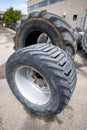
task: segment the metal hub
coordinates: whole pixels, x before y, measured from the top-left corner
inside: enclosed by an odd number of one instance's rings
[[[28,100],[32,103],[34,104],[41,105],[47,104],[48,100],[49,101],[51,94],[49,86],[45,78],[36,70],[30,67],[26,66],[21,66],[23,67],[19,67],[16,71],[15,75],[15,79],[16,85],[21,94]]]

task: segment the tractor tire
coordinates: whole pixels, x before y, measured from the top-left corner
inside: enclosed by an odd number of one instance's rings
[[[32,111],[37,114],[39,114],[43,116],[56,114],[61,112],[68,103],[76,85],[76,80],[77,80],[76,76],[76,72],[73,61],[70,57],[70,56],[66,54],[67,53],[58,47],[51,45],[53,44],[48,44],[42,43],[44,44],[39,44],[30,46],[23,49],[21,49],[13,54],[8,60],[6,66],[6,75],[9,86],[13,93],[22,104],[23,104]]]
[[[77,42],[77,49],[80,49],[81,47],[82,41],[82,37],[76,28],[75,30],[74,28],[74,35]]]
[[[74,33],[71,27],[60,17],[54,14],[49,13],[45,11],[41,11],[43,12],[36,12],[30,13],[29,17],[20,27],[17,33],[16,34],[16,38],[15,43],[16,49],[19,49],[33,44],[37,43],[38,37],[42,34],[40,33],[44,33],[49,37],[47,38],[51,39],[51,42],[54,46],[54,44],[58,46],[66,51],[67,51],[67,46],[71,47],[69,54],[73,57],[75,56],[77,50],[77,46],[76,41],[74,35]],[[43,42],[44,44],[44,39]]]
[[[37,42],[38,44],[45,43],[46,43],[50,44],[51,42],[51,40],[46,34],[42,33],[38,38]],[[73,48],[71,43],[66,42],[65,50],[67,53],[68,54],[73,58],[75,58],[73,56],[74,48]],[[43,41],[44,41],[45,42],[43,42]]]
[[[48,39],[48,36],[44,33],[40,33],[42,34],[38,37],[37,42],[38,44],[43,43],[47,43]],[[50,39],[50,41],[51,41],[51,40]]]
[[[86,55],[87,55],[87,33],[86,31],[84,37],[83,35],[82,44],[82,48]]]

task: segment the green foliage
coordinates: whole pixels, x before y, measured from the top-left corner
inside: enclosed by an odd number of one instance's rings
[[[4,14],[3,19],[5,23],[10,24],[14,23],[19,20],[22,16],[21,11],[18,10],[14,10],[13,7],[10,7]]]
[[[4,18],[0,17],[0,21],[3,21],[3,19]]]

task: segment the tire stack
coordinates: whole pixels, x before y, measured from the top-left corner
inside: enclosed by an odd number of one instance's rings
[[[40,12],[36,12],[30,13],[29,18],[21,24],[16,34],[15,41],[15,46],[16,52],[12,55],[10,57],[7,62],[6,67],[6,75],[9,86],[13,93],[17,98],[18,100],[32,111],[43,116],[51,115],[56,114],[61,112],[68,103],[76,85],[77,78],[75,66],[73,60],[77,50],[77,45],[73,30],[72,29],[62,18],[56,15],[44,11]]]
[[[54,14],[49,13],[45,11],[41,11],[43,12],[36,12],[30,13],[29,17],[19,28],[19,29],[16,34],[15,42],[15,46],[16,50],[17,50],[24,47],[34,44],[39,43],[38,40],[38,39],[42,33],[46,33],[44,34],[50,39],[52,44],[58,46],[63,49],[69,54],[73,57],[74,57],[77,51],[77,45],[76,41],[77,42],[74,35],[74,32],[70,26],[71,25],[69,25],[60,17]],[[46,38],[44,37],[41,38],[43,39],[39,41],[42,43],[46,42]],[[44,42],[43,40],[44,38]]]

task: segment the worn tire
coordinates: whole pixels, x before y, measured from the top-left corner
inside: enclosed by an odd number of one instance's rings
[[[24,47],[26,47],[30,45],[36,44],[37,42],[37,40],[40,34],[43,32],[49,36],[52,42],[52,44],[56,44],[55,45],[60,47],[60,48],[64,49],[65,47],[63,43],[61,34],[59,32],[51,22],[46,19],[40,18],[29,18],[31,19],[27,19],[24,23],[23,22],[19,28],[17,34],[16,32],[15,42],[15,46],[16,50],[20,49]]]
[[[76,85],[76,80],[77,80],[76,76],[76,72],[73,61],[65,52],[58,47],[54,46],[51,44],[46,44],[42,43],[44,44],[31,45],[33,46],[27,47],[16,52],[8,59],[6,66],[6,75],[8,83],[10,87],[10,88],[19,101],[26,106],[32,111],[36,113],[44,116],[49,115],[60,113],[68,103]],[[16,73],[19,68],[24,66],[31,67],[42,75],[46,80],[49,86],[50,90],[50,97],[46,104],[41,105],[43,104],[37,105],[41,102],[39,102],[35,104],[24,95],[22,93],[17,84],[20,81],[16,82]],[[22,87],[26,88],[27,77],[26,79],[27,72],[25,76],[26,81],[23,84],[23,76],[22,79],[20,82],[21,86],[24,86]],[[30,95],[33,93],[33,91],[27,93]],[[35,98],[35,101],[38,96],[38,94]],[[22,75],[19,77],[18,77],[20,80]],[[39,94],[39,99],[41,99],[41,97]],[[30,89],[30,83],[29,85],[29,91]],[[25,73],[26,72],[22,73],[25,74]],[[28,79],[29,81],[31,80],[29,79]],[[28,86],[27,87],[28,89]],[[34,94],[35,96],[35,93]]]
[[[74,30],[74,35],[77,42],[77,49],[80,49],[81,47],[82,42],[82,38],[78,31],[76,30]]]
[[[74,33],[71,27],[60,17],[54,14],[49,13],[45,11],[41,11],[43,12],[36,12],[30,13],[29,18],[26,22],[22,24],[18,31],[16,35],[16,41],[15,39],[16,46],[15,44],[16,48],[16,49],[23,48],[21,47],[27,46],[32,44],[33,43],[37,43],[37,40],[39,36],[41,33],[42,31],[42,33],[46,33],[51,40],[51,43],[57,45],[61,48],[65,50],[66,52],[67,50],[67,46],[71,47],[72,51],[72,52],[70,51],[71,56],[74,57],[76,53],[77,49],[77,46],[76,41],[74,35]],[[35,27],[36,21],[34,20],[37,20],[38,21],[37,30],[41,31],[41,32],[37,34],[36,35]],[[34,32],[35,30],[35,33],[32,34],[32,37],[31,36],[27,38],[26,39],[26,34],[27,36],[32,30],[32,28]],[[46,23],[48,23],[51,25],[47,27],[47,26],[43,29],[39,27],[44,26],[45,26]],[[28,28],[29,24],[31,27],[31,22],[30,24],[31,19],[33,23],[34,22],[33,26],[30,28]],[[39,19],[44,20],[45,20],[45,23],[39,22]],[[55,31],[52,32],[52,27],[54,31],[55,29]],[[27,43],[25,42],[26,40],[27,39],[28,39]],[[53,35],[50,35],[50,31],[51,33]],[[30,38],[31,40],[32,38],[32,43],[31,42]],[[28,23],[28,27],[27,25]],[[57,32],[57,36],[56,34]],[[27,31],[27,34],[26,33]],[[44,41],[43,42],[44,44]]]
[[[85,34],[82,39],[82,48],[86,55],[87,55],[87,32],[85,32]]]

